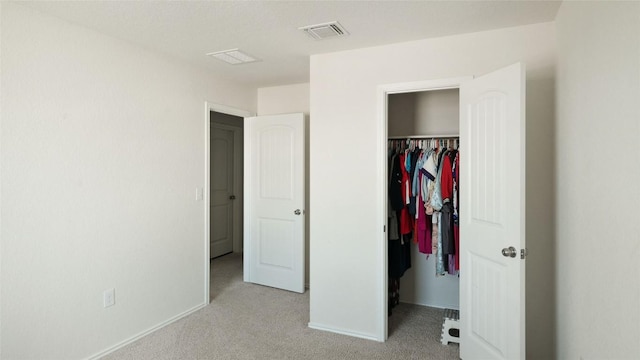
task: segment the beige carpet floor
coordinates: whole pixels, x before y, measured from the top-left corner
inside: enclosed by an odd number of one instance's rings
[[[308,328],[309,314],[309,292],[298,294],[242,282],[242,256],[232,253],[212,261],[211,270],[211,304],[191,315],[173,323],[103,358],[106,359],[324,359],[459,359],[459,348],[457,344],[441,345],[440,338],[443,310],[406,304],[401,304],[394,309],[389,321],[389,338],[385,343],[381,343],[312,329]]]

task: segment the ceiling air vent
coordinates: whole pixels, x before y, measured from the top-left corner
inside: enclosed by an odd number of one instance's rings
[[[336,21],[326,23],[313,25],[301,27],[298,29],[305,31],[308,35],[317,40],[320,40],[329,38],[345,36],[350,34],[346,30],[341,24]]]
[[[259,60],[243,52],[236,48],[237,49],[231,49],[222,51],[214,52],[206,54],[207,55],[228,63],[233,65],[249,63],[254,62]]]

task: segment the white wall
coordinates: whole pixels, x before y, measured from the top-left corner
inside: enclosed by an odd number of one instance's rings
[[[309,191],[309,171],[310,167],[309,154],[309,139],[310,87],[309,83],[297,84],[259,88],[257,91],[257,113],[259,116],[292,113],[304,113],[305,115],[305,184],[306,188],[305,195],[306,210],[305,215],[305,283],[308,288],[310,287],[310,260],[309,234],[310,230],[309,226],[310,222],[309,200],[310,196]]]
[[[417,244],[412,244],[411,252],[412,260],[412,267],[403,276],[400,281],[400,302],[407,303],[440,308],[460,309],[459,292],[459,277],[455,275],[436,276],[436,257],[432,255],[427,259],[425,254],[419,252]]]
[[[373,338],[380,336],[383,316],[379,299],[384,289],[380,288],[381,249],[376,245],[383,227],[378,228],[378,200],[380,196],[376,182],[378,159],[375,152],[379,136],[376,128],[377,108],[377,86],[383,84],[484,74],[519,61],[527,63],[527,141],[529,145],[527,159],[527,237],[531,255],[527,261],[527,307],[528,357],[544,358],[552,353],[553,331],[553,279],[553,243],[552,212],[546,211],[553,202],[553,179],[550,149],[546,145],[552,143],[555,30],[553,23],[533,25],[312,56],[311,61],[311,191],[311,297],[310,322],[312,326]]]
[[[289,113],[303,113],[309,116],[310,102],[310,83],[297,84],[259,88],[257,91],[257,101],[258,115],[271,115]]]
[[[416,111],[416,101],[417,93],[413,92],[406,93],[394,94],[388,96],[387,112],[388,114],[388,136],[405,136],[417,134],[421,134],[415,129]]]
[[[38,13],[17,4],[2,2],[1,125],[1,182],[2,350],[3,358],[73,359],[91,356],[204,303],[205,250],[204,227],[204,202],[195,200],[195,188],[205,185],[205,100],[255,112],[255,90],[216,80],[206,73],[125,42]],[[103,289],[116,288],[116,306],[104,309],[102,302]]]
[[[416,135],[442,135],[459,134],[459,89],[446,89],[448,90],[429,91],[425,91],[414,93],[409,93],[393,94],[389,96],[388,103],[388,135],[393,136]]]
[[[640,227],[637,207],[640,200],[640,114],[638,103],[640,96],[640,2],[563,2],[556,20],[558,40],[557,133],[556,171],[557,177],[557,220],[556,225],[557,251],[557,359],[637,359],[640,355]]]

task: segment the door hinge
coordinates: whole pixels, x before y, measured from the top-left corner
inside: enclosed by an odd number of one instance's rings
[[[521,249],[520,253],[521,259],[525,259],[528,254],[528,250],[526,248],[522,248],[524,249]]]

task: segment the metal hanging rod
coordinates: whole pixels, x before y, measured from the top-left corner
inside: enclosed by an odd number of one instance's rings
[[[451,134],[449,135],[421,135],[399,136],[391,136],[387,138],[390,140],[400,140],[419,139],[430,139],[451,138],[457,138],[460,136],[457,134]]]
[[[411,149],[412,151],[417,148],[419,149],[432,148],[441,148],[439,147],[458,149],[459,147],[459,136],[450,136],[433,136],[405,137],[388,138],[388,148],[390,149],[402,150]]]

